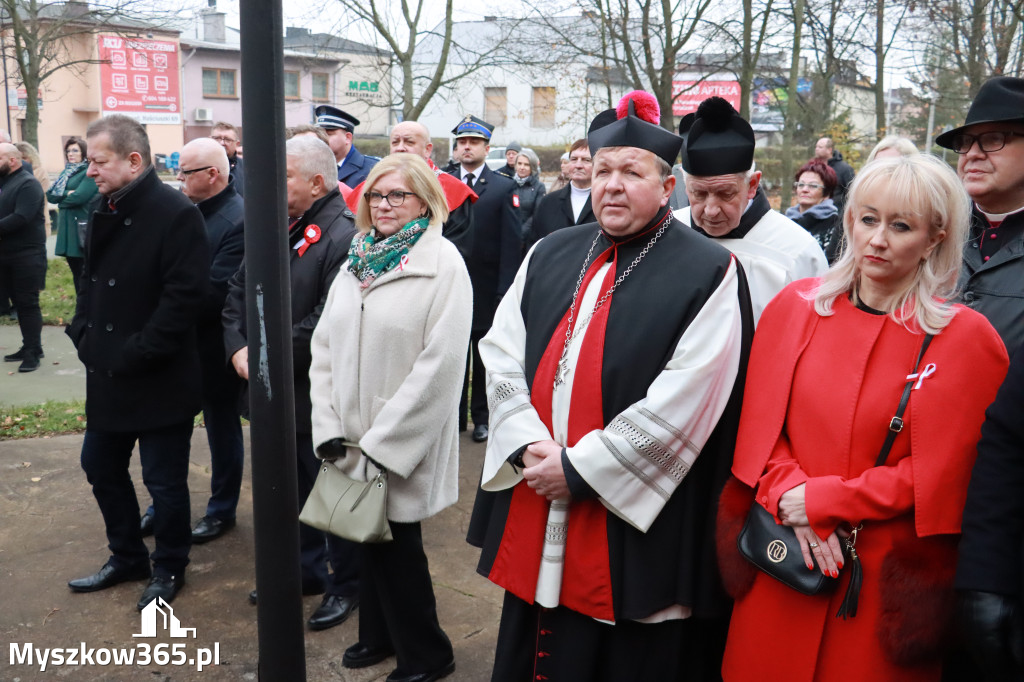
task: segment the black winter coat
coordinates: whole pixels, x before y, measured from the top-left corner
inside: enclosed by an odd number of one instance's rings
[[[513,204],[514,181],[497,174],[484,165],[479,170],[479,177],[472,186],[479,198],[473,206],[472,249],[467,266],[473,286],[474,315],[472,328],[475,332],[490,328],[498,301],[512,283],[522,258],[522,237],[521,222]],[[459,177],[460,170],[456,169],[455,176]]]
[[[197,204],[204,218],[210,249],[210,279],[204,300],[197,332],[203,380],[203,394],[209,397],[237,397],[239,390],[239,379],[225,357],[223,334],[222,312],[228,291],[228,282],[241,266],[244,255],[244,210],[243,201],[236,191],[233,180],[221,193]]]
[[[547,189],[537,174],[532,174],[521,186],[517,184],[514,190],[513,197],[514,206],[516,206],[522,225],[522,230],[524,243],[529,240],[532,233],[532,224],[536,209],[541,200],[545,196]]]
[[[39,181],[23,167],[0,179],[0,261],[21,260],[24,255],[29,254],[36,256],[46,254],[46,237],[44,213],[44,193]]]
[[[352,214],[336,189],[315,203],[289,232],[289,245],[293,247],[302,236],[306,227],[315,224],[322,230],[320,239],[310,245],[301,257],[294,248],[290,249],[290,267],[293,371],[295,390],[295,416],[297,433],[311,434],[311,409],[309,370],[311,359],[310,345],[312,334],[322,312],[331,283],[346,260],[351,241],[356,233]],[[239,350],[247,345],[246,284],[244,263],[231,280],[223,312],[225,353],[228,360]]]
[[[571,197],[571,182],[561,189],[546,195],[540,201],[534,212],[531,240],[524,245],[528,249],[535,242],[562,228],[597,221],[591,206],[591,198],[588,198],[581,212],[578,220],[574,220]]]
[[[209,250],[203,220],[199,210],[182,194],[164,184],[151,168],[111,212],[105,200],[92,215],[87,234],[85,262],[75,315],[66,330],[87,370],[87,417],[90,430],[124,432],[152,430],[191,420],[200,409],[200,372],[196,338],[197,323],[209,281]]]

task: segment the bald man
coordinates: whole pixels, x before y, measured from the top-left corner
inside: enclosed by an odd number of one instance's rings
[[[211,493],[205,514],[192,531],[192,543],[201,544],[218,538],[234,526],[243,472],[244,449],[238,409],[241,381],[225,358],[224,333],[221,316],[228,290],[228,282],[240,266],[244,255],[243,202],[230,175],[229,159],[223,146],[212,138],[199,138],[185,145],[180,156],[178,179],[183,193],[198,207],[204,218],[210,249],[210,282],[197,329],[203,384],[202,406],[211,456]]]
[[[392,130],[390,137],[390,153],[409,153],[418,155],[425,159],[439,181],[445,194],[449,210],[449,218],[443,225],[442,234],[457,247],[465,260],[472,249],[472,238],[473,204],[477,199],[476,193],[464,183],[441,171],[433,162],[431,156],[433,148],[429,132],[425,125],[415,121],[406,121],[396,125]],[[361,184],[345,195],[348,204],[353,211],[357,211],[359,200],[364,192]]]
[[[4,357],[6,362],[21,362],[18,371],[23,373],[38,370],[43,355],[41,340],[42,317],[39,305],[39,293],[44,286],[47,264],[43,190],[38,180],[24,168],[20,151],[11,142],[0,143],[0,290],[10,297],[22,333],[22,345],[19,350]]]

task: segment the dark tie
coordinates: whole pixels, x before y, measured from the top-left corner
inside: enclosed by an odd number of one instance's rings
[[[474,174],[472,173],[468,173],[465,178],[465,181],[467,185],[471,187],[473,186],[474,178]]]

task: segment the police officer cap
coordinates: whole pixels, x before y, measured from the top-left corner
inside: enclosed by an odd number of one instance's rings
[[[472,115],[466,115],[452,131],[456,138],[467,137],[474,137],[481,138],[487,141],[491,140],[491,135],[494,129],[494,126]]]
[[[355,127],[361,123],[357,118],[335,107],[328,105],[322,105],[315,108],[316,125],[325,129],[342,129],[352,133]]]

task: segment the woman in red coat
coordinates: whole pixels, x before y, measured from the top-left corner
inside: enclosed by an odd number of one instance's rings
[[[733,471],[735,478],[723,493],[719,531],[726,528],[730,514],[742,524],[754,488],[755,499],[782,524],[794,528],[808,569],[840,577],[836,590],[808,597],[761,572],[746,575],[734,543],[720,542],[723,578],[736,600],[723,667],[725,681],[854,681],[938,680],[955,564],[955,545],[984,412],[1006,372],[1008,357],[999,336],[982,316],[962,306],[944,304],[956,284],[969,217],[969,201],[953,171],[936,159],[923,155],[870,164],[856,177],[844,214],[845,252],[824,278],[796,282],[780,293],[765,310],[754,338]],[[923,357],[899,433],[883,466],[874,465],[927,332],[935,335]],[[853,570],[840,545],[853,527],[864,580],[855,617],[837,618]]]

